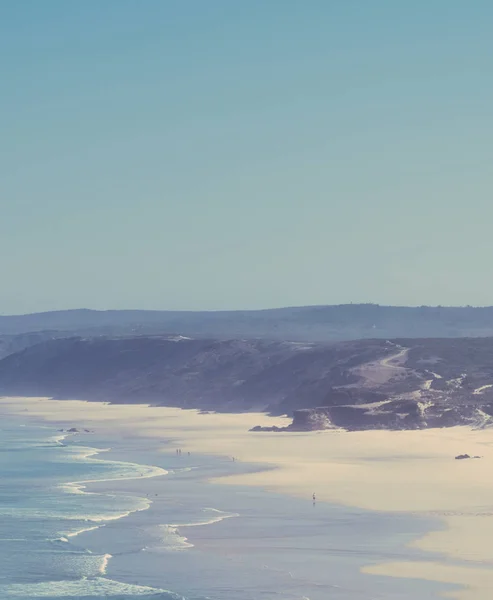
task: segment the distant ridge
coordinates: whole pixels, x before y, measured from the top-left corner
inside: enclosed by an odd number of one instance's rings
[[[333,341],[375,338],[476,337],[493,336],[493,307],[430,307],[383,306],[375,304],[345,304],[338,305],[274,308],[259,310],[197,311],[111,310],[74,309],[21,315],[0,316],[0,335],[15,335],[49,330],[79,335],[142,335],[159,334],[171,332],[195,337],[280,339],[306,341]]]

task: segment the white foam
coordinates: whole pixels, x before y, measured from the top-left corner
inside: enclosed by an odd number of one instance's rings
[[[89,492],[85,490],[86,484],[93,483],[101,483],[115,481],[137,480],[167,475],[168,471],[159,467],[119,461],[111,461],[93,458],[100,453],[110,451],[111,448],[100,449],[89,447],[76,447],[70,459],[81,460],[88,462],[102,463],[109,465],[127,469],[127,473],[121,474],[103,478],[82,480],[60,484],[58,488],[66,493],[77,494],[100,495],[95,492]],[[152,500],[145,498],[140,498],[140,506],[115,515],[95,515],[73,516],[67,518],[99,523],[106,521],[112,521],[127,517],[133,513],[146,510],[152,505]]]
[[[205,508],[202,512],[212,512],[218,515],[209,519],[191,523],[177,524],[165,524],[160,526],[165,533],[163,541],[167,544],[163,549],[167,551],[174,550],[181,550],[193,547],[193,544],[188,541],[188,538],[180,533],[180,529],[184,528],[211,525],[222,521],[229,518],[237,517],[240,515],[236,513],[227,513],[214,508]]]
[[[54,581],[31,584],[0,585],[0,598],[47,598],[88,597],[105,598],[131,596],[153,596],[159,594],[169,594],[171,598],[178,600],[181,597],[167,590],[123,583],[102,577],[86,578],[76,581]]]
[[[62,535],[66,538],[70,538],[75,537],[83,533],[88,532],[99,529],[101,527],[105,525],[95,525],[97,526],[92,526],[80,529],[73,532],[65,533]]]
[[[100,567],[99,571],[101,575],[105,575],[107,570],[107,568],[109,561],[112,557],[112,555],[110,554],[105,554],[102,558],[102,563]]]
[[[169,474],[173,474],[173,475],[181,473],[189,472],[199,468],[196,466],[191,466],[189,467],[185,467],[173,470],[168,471]]]
[[[82,485],[77,484],[73,483],[67,483],[65,484],[61,484],[56,487],[59,487],[57,488],[62,490],[66,493],[73,494],[86,494],[88,495],[92,493],[83,491],[84,486]]]
[[[160,467],[120,461],[112,461],[94,458],[93,457],[103,452],[109,452],[111,448],[100,449],[89,447],[78,447],[70,459],[81,460],[85,462],[102,463],[113,466],[127,468],[129,472],[126,474],[116,474],[115,476],[64,483],[59,487],[64,488],[71,487],[77,490],[71,493],[87,493],[82,491],[84,484],[114,481],[122,481],[156,477],[167,475],[168,471]]]
[[[235,513],[228,513],[212,508],[204,508],[202,512],[215,512],[218,516],[205,520],[191,523],[179,524],[174,524],[170,526],[175,528],[184,527],[188,527],[203,526],[217,523],[229,518],[239,517],[239,514]]]
[[[134,512],[138,512],[141,510],[146,510],[147,506],[146,508],[142,508],[134,510],[129,510],[118,514],[112,515],[91,516],[84,518],[85,521],[90,522],[94,522],[98,523],[106,521],[111,521],[118,520],[124,518],[128,516]]]
[[[181,550],[193,547],[193,544],[189,543],[187,538],[179,533],[178,527],[171,525],[162,525],[158,526],[163,530],[163,540],[166,545],[164,549],[168,551],[172,551]]]
[[[51,437],[48,441],[56,444],[57,445],[63,445],[63,443],[62,443],[68,436],[69,435],[65,433],[63,434],[56,435]]]
[[[32,508],[16,508],[12,507],[0,508],[0,515],[15,516],[25,518],[35,518],[74,521],[79,521],[91,523],[101,523],[105,521],[112,521],[121,519],[126,517],[133,513],[147,510],[151,504],[150,500],[142,499],[142,505],[136,508],[129,509],[120,513],[113,514],[109,513],[95,514],[73,514],[61,512],[50,512],[42,509]]]
[[[159,467],[138,464],[119,461],[107,461],[91,457],[111,449],[100,449],[87,447],[75,448],[69,446],[65,448],[70,452],[70,461],[74,459],[107,464],[106,465],[126,468],[127,472],[122,475],[117,473],[109,477],[62,483],[57,486],[58,489],[71,494],[77,494],[100,495],[108,497],[106,493],[101,494],[85,491],[85,484],[127,480],[137,480],[166,475],[168,471]],[[152,500],[142,497],[136,497],[132,499],[139,502],[140,505],[117,514],[106,513],[94,514],[70,514],[55,512],[48,512],[39,508],[28,508],[0,507],[0,514],[7,515],[17,515],[29,518],[75,520],[96,523],[118,520],[126,517],[133,513],[146,510],[152,505]],[[95,527],[81,529],[76,535]],[[60,537],[71,537],[71,534],[61,533]]]

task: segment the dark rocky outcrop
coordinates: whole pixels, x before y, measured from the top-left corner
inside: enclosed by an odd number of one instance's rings
[[[468,454],[460,454],[462,455],[458,455],[454,458],[457,460],[472,459],[478,459],[482,457],[478,456],[471,456]]]
[[[398,400],[391,400],[377,408],[371,405],[363,405],[320,407],[309,409],[294,410],[292,423],[285,428],[256,426],[253,430],[258,431],[309,431],[336,428],[342,428],[348,430],[386,429],[399,430],[450,427],[458,425],[484,426],[484,418],[478,414],[478,408],[473,406],[463,406],[451,407],[440,403],[425,410],[419,401]]]

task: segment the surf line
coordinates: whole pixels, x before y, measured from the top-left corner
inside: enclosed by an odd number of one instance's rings
[[[75,461],[80,460],[89,463],[105,464],[109,466],[124,468],[131,472],[124,475],[113,474],[115,475],[94,479],[87,479],[60,483],[57,487],[66,493],[90,495],[97,495],[105,497],[111,497],[111,493],[85,492],[86,484],[95,483],[108,483],[114,481],[120,481],[139,480],[143,478],[150,478],[168,475],[168,471],[160,467],[120,461],[95,458],[99,453],[110,451],[112,448],[104,448],[84,447],[79,449],[78,453],[72,456]],[[148,510],[153,501],[146,497],[135,497],[143,504],[133,509],[127,510],[119,514],[81,516],[81,520],[91,523],[102,523],[98,526],[85,528],[71,533],[64,533],[58,541],[69,541],[67,539],[98,528],[104,526],[105,522],[118,520],[134,513]],[[108,555],[105,565],[112,556]]]

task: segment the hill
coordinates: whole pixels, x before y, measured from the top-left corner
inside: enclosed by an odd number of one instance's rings
[[[414,428],[463,424],[486,425],[493,414],[493,338],[363,340],[332,343],[234,339],[192,339],[182,336],[101,337],[93,338],[72,338],[52,339],[27,347],[0,360],[0,395],[48,396],[129,403],[146,403],[221,411],[267,411],[273,414],[292,414],[294,418],[292,429],[308,429],[338,426],[350,429],[385,428]]]
[[[13,316],[0,316],[0,335],[24,334],[29,332],[56,331],[71,335],[93,336],[98,335],[149,335],[173,332],[186,336],[221,339],[237,338],[306,341],[331,341],[376,338],[472,337],[493,335],[493,307],[396,307],[371,304],[351,304],[347,305],[298,307],[250,311],[227,311],[205,312],[121,310],[99,311],[82,309]]]

